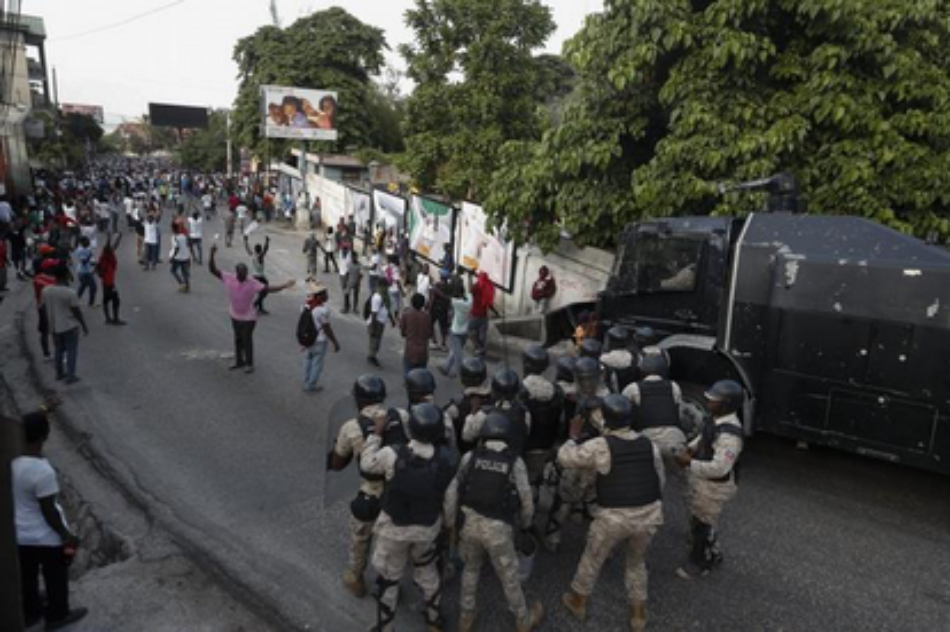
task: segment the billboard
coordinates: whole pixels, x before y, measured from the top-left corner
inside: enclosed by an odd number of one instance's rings
[[[463,201],[458,226],[460,265],[472,271],[485,271],[495,285],[509,291],[512,280],[515,247],[513,243],[506,241],[487,227],[487,217],[482,207]]]
[[[414,194],[411,199],[407,223],[408,227],[410,249],[419,255],[437,264],[441,264],[444,260],[446,252],[451,252],[453,220],[453,209],[448,205]]]
[[[337,127],[337,93],[323,90],[273,86],[261,86],[263,119],[262,128],[264,137],[279,138],[334,141],[338,139]]]
[[[208,125],[208,109],[204,107],[184,106],[167,104],[149,103],[149,118],[150,124],[161,127],[206,129]]]
[[[63,115],[76,114],[86,115],[91,117],[100,125],[104,125],[104,112],[102,106],[65,103],[60,104],[60,110]]]
[[[388,228],[395,227],[396,229],[403,227],[407,204],[404,198],[391,194],[377,188],[373,192],[373,200],[375,208],[375,220],[377,224],[382,223]]]

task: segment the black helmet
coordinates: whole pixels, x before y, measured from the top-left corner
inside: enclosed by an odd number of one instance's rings
[[[489,413],[482,426],[480,433],[480,438],[484,440],[495,440],[508,442],[511,434],[511,422],[508,416],[503,413],[496,410]]]
[[[550,364],[550,360],[548,352],[543,346],[535,344],[528,347],[522,354],[523,368],[524,375],[539,375],[545,372]]]
[[[654,345],[658,342],[659,338],[655,330],[648,326],[641,326],[635,328],[633,332],[633,338],[638,347],[642,349],[644,347]]]
[[[622,326],[616,325],[608,329],[606,336],[607,349],[611,351],[628,348],[630,339],[630,334],[628,330]]]
[[[365,374],[358,377],[353,386],[352,393],[360,408],[370,405],[382,403],[386,397],[386,387],[384,381],[378,376],[371,374]]]
[[[655,375],[666,379],[669,375],[669,364],[665,354],[661,352],[648,352],[643,354],[639,362],[639,368],[644,377],[651,375]]]
[[[494,374],[492,379],[491,388],[493,394],[497,399],[507,401],[513,400],[519,392],[521,386],[520,379],[515,371],[508,369],[501,369]]]
[[[556,364],[556,372],[555,379],[560,382],[573,383],[575,380],[574,371],[576,359],[570,356],[566,356],[559,359]]]
[[[581,357],[598,359],[602,352],[602,345],[600,341],[592,338],[588,338],[583,341],[580,348],[580,353]]]
[[[724,415],[737,412],[742,406],[744,401],[744,391],[741,385],[737,382],[733,380],[721,380],[712,385],[704,394],[709,402],[713,402],[722,403],[722,408],[717,412]]]
[[[574,375],[579,389],[583,394],[590,395],[594,395],[600,380],[601,374],[601,367],[599,363],[596,359],[588,357],[582,357],[575,362],[574,369]]]
[[[438,442],[444,437],[445,431],[443,421],[443,413],[437,405],[427,403],[416,404],[410,407],[408,427],[411,438],[423,443],[434,444]]]
[[[461,362],[460,376],[463,386],[468,387],[474,387],[479,386],[484,383],[487,377],[487,368],[484,361],[480,358],[476,357],[467,357]]]
[[[622,429],[630,427],[632,423],[633,409],[631,402],[624,396],[617,394],[611,394],[604,398],[601,404],[601,409],[604,419],[606,427],[612,429]]]
[[[410,400],[418,400],[422,398],[433,394],[436,389],[436,384],[434,376],[428,369],[422,368],[416,368],[408,372],[405,382],[406,390]]]

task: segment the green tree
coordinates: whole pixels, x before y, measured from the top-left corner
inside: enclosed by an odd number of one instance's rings
[[[563,227],[582,243],[609,244],[627,222],[650,216],[745,213],[762,203],[754,197],[716,196],[716,182],[762,177],[784,169],[798,175],[812,211],[862,215],[908,232],[950,234],[950,189],[945,184],[950,168],[950,58],[945,54],[950,35],[950,4],[934,0],[644,0],[606,0],[604,13],[589,17],[583,29],[565,46],[566,58],[579,73],[579,85],[559,124],[546,131],[541,141],[507,144],[486,205],[490,214],[507,219],[521,241],[533,238],[544,247],[554,246]]]
[[[226,169],[227,153],[227,113],[223,110],[213,110],[209,116],[209,126],[205,129],[190,131],[183,140],[178,150],[180,163],[185,167],[205,172],[222,172]]]
[[[407,25],[415,32],[414,42],[400,49],[408,64],[408,75],[417,86],[407,101],[405,165],[420,188],[457,198],[479,199],[487,194],[492,172],[496,168],[500,147],[508,140],[538,138],[543,118],[539,114],[535,88],[540,74],[539,65],[532,56],[532,51],[542,46],[554,28],[550,10],[536,0],[499,0],[492,2],[477,0],[417,0],[415,8],[406,12]]]
[[[342,151],[349,147],[371,147],[376,123],[370,115],[368,105],[375,89],[371,77],[379,72],[383,65],[383,50],[387,48],[382,30],[364,24],[343,9],[335,7],[297,20],[286,29],[271,25],[261,27],[253,34],[238,41],[234,51],[234,59],[238,65],[240,85],[232,117],[232,134],[237,146],[249,147],[257,156],[279,156],[289,151],[290,142],[277,140],[266,141],[260,135],[261,115],[260,91],[261,85],[278,85],[332,90],[338,92],[339,110],[337,120],[339,138],[335,143],[320,142],[318,146],[329,151]]]

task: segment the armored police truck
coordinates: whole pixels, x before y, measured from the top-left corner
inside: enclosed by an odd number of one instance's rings
[[[768,211],[739,219],[722,217],[669,218],[632,224],[624,232],[612,276],[597,305],[603,332],[612,324],[653,327],[672,360],[673,378],[683,384],[706,385],[727,377],[741,381],[749,393],[743,416],[747,431],[760,430],[950,474],[950,251],[859,217],[797,214],[787,196],[775,195]],[[755,183],[773,189],[784,180],[770,179]]]

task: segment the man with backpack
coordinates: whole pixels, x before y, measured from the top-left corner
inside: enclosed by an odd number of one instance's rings
[[[335,354],[340,351],[340,346],[330,325],[330,312],[327,304],[328,292],[325,286],[310,281],[308,285],[307,300],[302,307],[297,329],[297,338],[304,351],[304,391],[311,393],[319,392],[323,387],[318,385],[329,342],[333,342]]]

